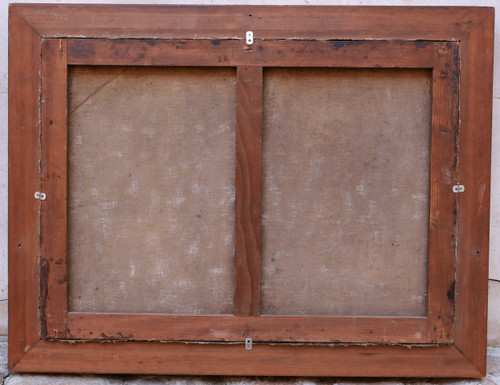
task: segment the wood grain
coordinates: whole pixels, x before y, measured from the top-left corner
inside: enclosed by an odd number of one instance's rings
[[[457,238],[456,225],[456,195],[452,190],[453,185],[457,183],[458,137],[459,57],[459,43],[447,43],[434,43],[435,57],[435,65],[433,69],[431,154],[430,177],[430,206],[428,260],[428,315],[430,326],[431,339],[453,342],[453,329],[455,294],[455,243]]]
[[[493,43],[494,13],[491,9],[483,21],[473,29],[468,37],[461,44],[460,113],[458,183],[465,185],[465,192],[458,195],[458,235],[455,332],[455,341],[457,348],[461,350],[478,369],[482,375],[486,374],[488,262],[491,150],[491,135],[493,64]]]
[[[68,63],[76,65],[125,65],[176,66],[228,66],[307,67],[338,67],[371,68],[375,67],[390,68],[432,68],[432,44],[428,41],[407,42],[403,41],[298,41],[294,40],[280,41],[258,41],[249,47],[242,41],[231,40],[122,40],[68,39]]]
[[[35,372],[130,373],[217,375],[302,376],[410,377],[476,377],[480,374],[454,346],[407,347],[403,346],[308,346],[253,344],[252,350],[246,350],[243,343],[234,345],[139,342],[127,342],[105,343],[94,342],[76,343],[41,341],[14,369],[19,372],[26,371]]]
[[[263,81],[262,67],[237,67],[237,83],[236,136],[235,220],[235,291],[234,314],[240,316],[250,315],[258,316],[260,304],[261,220],[262,160],[262,87]]]
[[[41,232],[42,260],[44,264],[41,277],[42,282],[46,285],[48,292],[47,298],[42,294],[42,302],[47,305],[41,307],[42,325],[42,337],[55,338],[65,337],[66,325],[67,297],[67,84],[66,41],[61,39],[43,40],[42,51],[42,97],[44,101],[41,112],[42,122],[42,160],[41,164],[42,182],[42,191],[48,196],[42,205],[41,214]]]
[[[428,340],[427,320],[422,317],[407,318],[401,317],[322,317],[310,316],[306,317],[286,316],[259,317],[249,316],[181,316],[134,314],[110,314],[68,313],[68,338],[75,339],[124,340],[201,341],[240,342],[249,337],[256,341],[282,342],[353,343],[427,343],[436,342]]]
[[[256,39],[357,39],[458,40],[462,38],[491,11],[487,8],[459,7],[390,7],[316,6],[312,7],[296,6],[167,6],[113,5],[50,5],[15,5],[16,9],[21,13],[40,35],[47,37],[140,38],[167,39],[175,38],[186,39],[216,39],[227,38],[244,40],[246,31],[252,30]]]
[[[38,277],[40,252],[39,215],[41,201],[34,198],[34,193],[41,190],[39,169],[40,153],[40,118],[39,113],[40,97],[39,93],[41,64],[40,59],[41,42],[39,37],[29,24],[11,7],[9,11],[9,190],[8,194],[9,198],[9,334],[9,367],[13,367],[22,357],[40,338],[40,321],[38,317],[39,293],[40,286]]]
[[[494,8],[402,7],[288,7],[233,6],[223,7],[175,6],[155,7],[96,5],[11,5],[10,9],[9,62],[9,367],[16,371],[51,372],[266,375],[345,376],[398,376],[475,377],[484,375],[486,370],[486,328],[492,84],[493,30]],[[290,59],[298,66],[312,65],[317,54],[321,66],[402,66],[431,68],[434,62],[433,47],[428,48],[427,41],[460,41],[460,115],[458,183],[465,184],[466,191],[458,195],[458,228],[455,302],[454,345],[417,347],[395,346],[300,346],[281,344],[255,344],[251,351],[245,351],[242,344],[202,344],[135,342],[100,343],[90,342],[73,344],[54,341],[40,341],[41,325],[38,315],[41,293],[49,287],[44,280],[48,259],[40,260],[39,217],[40,203],[32,197],[40,188],[40,136],[41,36],[58,38],[149,39],[209,39],[227,54],[232,66],[264,66]],[[120,64],[167,65],[170,59],[154,59],[162,55],[145,49],[143,58],[138,51],[145,45],[129,41],[132,55],[120,54],[119,45],[92,59],[80,56],[75,62],[89,60],[87,64]],[[191,52],[170,62],[186,65],[208,65],[225,59],[211,53],[199,59]],[[256,43],[248,50],[242,42],[247,30],[255,31]],[[386,45],[376,42],[354,45],[329,40],[390,40]],[[279,39],[320,39],[319,43],[298,42],[299,46],[284,44]],[[369,47],[380,53],[365,53],[367,60],[361,53]],[[267,317],[245,317],[259,322]],[[117,55],[116,61],[109,59],[109,51]],[[113,320],[105,320],[110,325],[123,326]],[[288,49],[302,47],[304,54]],[[384,337],[384,330],[378,330],[377,337]],[[146,322],[160,322],[148,316]],[[445,299],[441,308],[450,308]],[[402,49],[398,58],[397,45]],[[412,40],[401,45],[400,40]],[[172,46],[164,52],[174,52]],[[75,332],[86,334],[88,329]]]

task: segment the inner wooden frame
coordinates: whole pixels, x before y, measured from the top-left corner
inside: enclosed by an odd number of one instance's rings
[[[43,223],[42,228],[46,258],[60,257],[62,261],[47,277],[48,292],[45,311],[47,315],[47,338],[160,340],[173,341],[211,341],[240,342],[250,336],[254,341],[307,342],[336,342],[439,343],[452,341],[453,302],[446,293],[453,290],[454,275],[455,199],[449,184],[455,178],[456,158],[455,140],[458,117],[457,73],[458,43],[406,42],[332,42],[318,41],[258,42],[252,49],[252,61],[257,63],[265,61],[268,66],[307,67],[314,66],[372,68],[433,68],[432,95],[441,102],[433,103],[432,118],[430,183],[433,189],[430,199],[430,211],[433,216],[429,230],[429,280],[427,317],[379,317],[259,316],[260,294],[260,270],[262,127],[262,66],[245,66],[249,59],[237,57],[242,43],[229,40],[221,41],[215,45],[210,41],[169,40],[152,43],[144,41],[69,39],[46,41],[42,48],[42,63],[61,62],[60,79],[50,79],[45,87],[44,80],[54,72],[50,67],[42,71],[42,89],[48,89],[42,109],[42,128],[45,116],[52,121],[65,121],[65,112],[59,120],[51,110],[44,113],[46,106],[61,104],[67,85],[66,65],[114,65],[154,65],[165,66],[212,65],[237,67],[236,209],[235,244],[236,253],[235,270],[236,293],[234,299],[235,317],[231,316],[66,313],[65,301],[67,292],[66,259],[62,250],[52,257],[56,245],[67,245],[67,239],[56,239],[52,245],[49,235],[66,227],[64,205],[57,217],[61,219],[60,229]],[[61,125],[61,131],[50,130],[55,136],[54,145],[59,151],[61,159],[43,162],[52,180],[65,181],[67,152],[62,151],[66,142],[66,125]],[[42,176],[42,189],[62,203],[67,200],[66,191],[51,189],[51,183]],[[56,153],[49,138],[47,147],[42,149],[42,160]],[[49,206],[42,205],[42,215],[54,216]],[[443,170],[449,170],[449,178],[445,182],[441,177]],[[375,61],[367,52],[379,55]],[[49,91],[55,84],[60,91]],[[64,54],[64,44],[67,44],[67,59]],[[223,63],[218,63],[218,56],[224,57]],[[449,128],[445,136],[442,132],[443,127]]]
[[[487,266],[491,116],[493,9],[485,8],[241,7],[184,7],[12,5],[10,9],[9,201],[9,322],[10,326],[9,365],[13,371],[202,374],[354,376],[414,376],[461,377],[482,376],[485,372]],[[259,316],[262,128],[262,67],[432,68],[432,113],[427,317],[331,317]],[[235,316],[207,316],[77,313],[67,313],[67,65],[221,66],[237,67],[237,96],[235,268]],[[256,42],[249,46],[243,41],[247,29],[255,32]],[[70,344],[68,340],[122,341],[114,344],[93,342]],[[246,337],[258,343],[248,352],[242,346]],[[466,192],[456,195],[451,188],[458,183],[466,186]],[[48,196],[43,202],[32,197],[39,190]],[[191,341],[187,344],[147,342],[143,341]],[[404,344],[421,344],[409,351]],[[383,344],[378,346],[362,346],[355,343]],[[354,344],[332,347],[323,344]],[[76,20],[88,20],[80,27]],[[133,24],[124,23],[122,19],[134,20]],[[112,19],[118,11],[121,20]],[[266,25],[279,26],[268,31]],[[387,24],[379,24],[382,16]]]

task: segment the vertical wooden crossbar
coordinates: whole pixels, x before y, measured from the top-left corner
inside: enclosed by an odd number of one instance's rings
[[[238,104],[236,117],[237,121],[236,146],[236,171],[235,188],[236,192],[235,213],[235,291],[234,314],[242,316],[258,316],[260,299],[260,262],[261,240],[261,197],[262,173],[262,67],[237,67],[237,100]]]

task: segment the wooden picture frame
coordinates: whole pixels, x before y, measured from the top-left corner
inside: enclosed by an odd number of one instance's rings
[[[493,40],[494,9],[473,7],[334,7],[38,5],[10,5],[9,27],[9,369],[16,372],[50,372],[300,376],[413,377],[482,377],[486,370],[486,339]],[[264,67],[430,68],[432,72],[432,109],[427,317],[259,316],[260,278],[262,154],[262,80]],[[236,67],[236,126],[235,279],[234,315],[165,315],[67,312],[67,120],[68,69],[69,65]],[[246,31],[253,31],[253,44],[246,43]]]

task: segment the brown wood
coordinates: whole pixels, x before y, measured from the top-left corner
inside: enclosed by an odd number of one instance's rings
[[[66,328],[67,294],[67,148],[67,85],[66,40],[43,40],[42,53],[42,97],[44,101],[41,112],[42,122],[42,155],[41,170],[42,176],[41,187],[47,198],[43,202],[41,210],[41,239],[42,251],[40,276],[42,291],[41,305],[40,309],[42,321],[42,337],[56,338],[65,336]]]
[[[472,377],[485,375],[487,285],[493,34],[494,9],[469,7],[266,7],[240,6],[218,7],[174,7],[51,5],[12,5],[10,9],[9,94],[9,368],[17,371],[186,374],[345,376],[405,376]],[[443,259],[431,258],[428,265],[445,273],[442,284],[434,270],[429,273],[429,292],[442,294],[429,299],[428,318],[394,320],[390,318],[332,318],[346,335],[332,346],[256,343],[250,352],[241,344],[217,343],[91,342],[72,344],[66,341],[41,341],[45,319],[41,310],[51,308],[51,264],[40,252],[40,211],[45,203],[34,199],[33,194],[41,189],[39,161],[50,163],[51,156],[40,158],[44,111],[54,112],[59,120],[63,109],[56,107],[41,108],[43,96],[61,92],[60,83],[50,90],[41,89],[42,37],[59,39],[78,38],[68,44],[89,43],[92,48],[72,50],[68,47],[68,64],[183,65],[258,67],[274,65],[315,66],[441,68],[451,63],[439,55],[439,49],[460,45],[460,121],[457,183],[465,184],[465,192],[457,195],[456,286],[452,287],[449,249],[453,244],[437,246],[431,241],[429,249],[444,253]],[[144,335],[153,335],[163,321],[194,335],[208,328],[208,319],[176,316],[87,314],[69,314],[70,332],[87,339],[93,330],[88,322],[100,323],[99,332],[122,338],[145,325]],[[322,316],[309,318],[236,316],[225,319],[234,318],[243,337],[247,331],[243,326],[258,325],[261,338],[280,342],[296,333],[315,338],[325,332]],[[453,231],[448,224],[453,199],[446,197],[445,187],[452,186],[441,175],[442,191],[431,185],[431,206],[446,209],[444,214],[431,213],[430,227],[432,240],[450,240]],[[449,148],[453,134],[448,132],[446,122],[456,119],[455,104],[433,109],[433,143],[444,145],[447,158],[432,157],[433,166],[442,162],[453,174],[453,153]],[[444,100],[453,104],[456,93],[445,93],[455,83],[446,77],[454,71],[447,70],[442,74],[435,71],[434,104]],[[397,330],[386,325],[402,326],[398,346],[341,346],[351,339],[364,338],[384,343],[383,338],[398,336]],[[417,328],[413,339],[451,344],[429,346],[424,343],[414,346],[404,341]],[[256,42],[249,48],[243,41],[246,30],[254,30]],[[455,301],[454,324],[437,317],[451,313],[453,293]],[[56,319],[66,311],[60,302],[51,315]],[[243,304],[245,314],[255,314],[255,305]],[[184,39],[189,50],[174,47]],[[45,62],[43,73],[50,72],[53,63]],[[65,223],[63,218],[54,219],[43,223]],[[140,43],[126,38],[154,39]],[[257,221],[245,219],[244,223],[258,226]],[[179,59],[160,59],[166,53]],[[124,54],[123,45],[129,47],[131,54]],[[95,43],[84,38],[104,38]],[[431,169],[431,178],[438,179],[437,173]],[[436,54],[432,40],[440,46]],[[167,329],[163,336],[176,335]],[[257,330],[247,330],[250,337]],[[352,42],[329,40],[360,40]],[[176,41],[160,42],[164,38]]]
[[[480,372],[471,365],[458,349],[452,346],[442,346],[412,347],[383,345],[379,346],[329,346],[253,344],[252,351],[245,350],[244,344],[197,344],[145,342],[121,342],[109,343],[89,342],[72,344],[54,341],[42,341],[15,366],[14,371],[46,372],[121,373],[181,374],[212,375],[304,376],[406,377],[464,377],[479,376]]]
[[[150,340],[173,341],[223,341],[240,342],[249,337],[256,341],[281,342],[356,343],[418,343],[439,342],[428,340],[428,323],[426,318],[382,317],[326,317],[308,316],[304,317],[288,316],[268,316],[264,317],[244,316],[181,316],[134,314],[112,314],[68,313],[68,338],[88,340],[96,339],[101,340]]]
[[[250,315],[259,316],[260,297],[261,221],[262,158],[262,67],[237,67],[237,99],[236,164],[235,193],[235,297],[234,314],[240,316]]]
[[[432,46],[429,41],[416,41],[412,42],[402,41],[302,41],[298,40],[278,41],[256,41],[251,47],[238,40],[218,40],[212,41],[200,40],[110,40],[68,39],[68,64],[81,65],[120,65],[183,66],[231,66],[306,67],[342,67],[365,68],[381,67],[390,68],[431,68],[433,63]]]
[[[40,119],[39,112],[40,98],[39,94],[41,65],[40,60],[41,39],[26,21],[11,7],[9,17],[9,154],[9,305],[9,365],[12,366],[22,358],[40,338],[40,321],[38,311],[40,287],[38,277],[40,249],[39,240],[39,215],[41,201],[34,198],[34,192],[41,191],[39,170],[40,152]]]
[[[455,344],[484,377],[486,370],[487,318],[489,216],[491,153],[491,142],[493,46],[494,13],[491,9],[479,25],[472,29],[468,37],[461,44],[460,105],[460,115],[461,121],[459,137],[458,183],[465,185],[465,192],[458,195],[458,235],[455,324]]]
[[[430,203],[428,269],[428,316],[430,324],[429,330],[434,340],[453,341],[453,328],[455,297],[455,244],[457,236],[456,227],[456,194],[451,190],[457,182],[456,178],[458,150],[457,143],[458,137],[459,57],[459,43],[434,43],[435,65],[433,69],[432,110]]]
[[[181,6],[97,5],[66,5],[15,5],[18,11],[35,29],[42,37],[93,37],[97,38],[208,39],[219,39],[224,38],[244,40],[246,31],[250,30],[255,31],[254,39],[286,39],[290,38],[324,40],[336,39],[427,40],[458,40],[467,36],[469,31],[477,25],[491,11],[487,8],[473,7],[415,7],[291,6]]]

